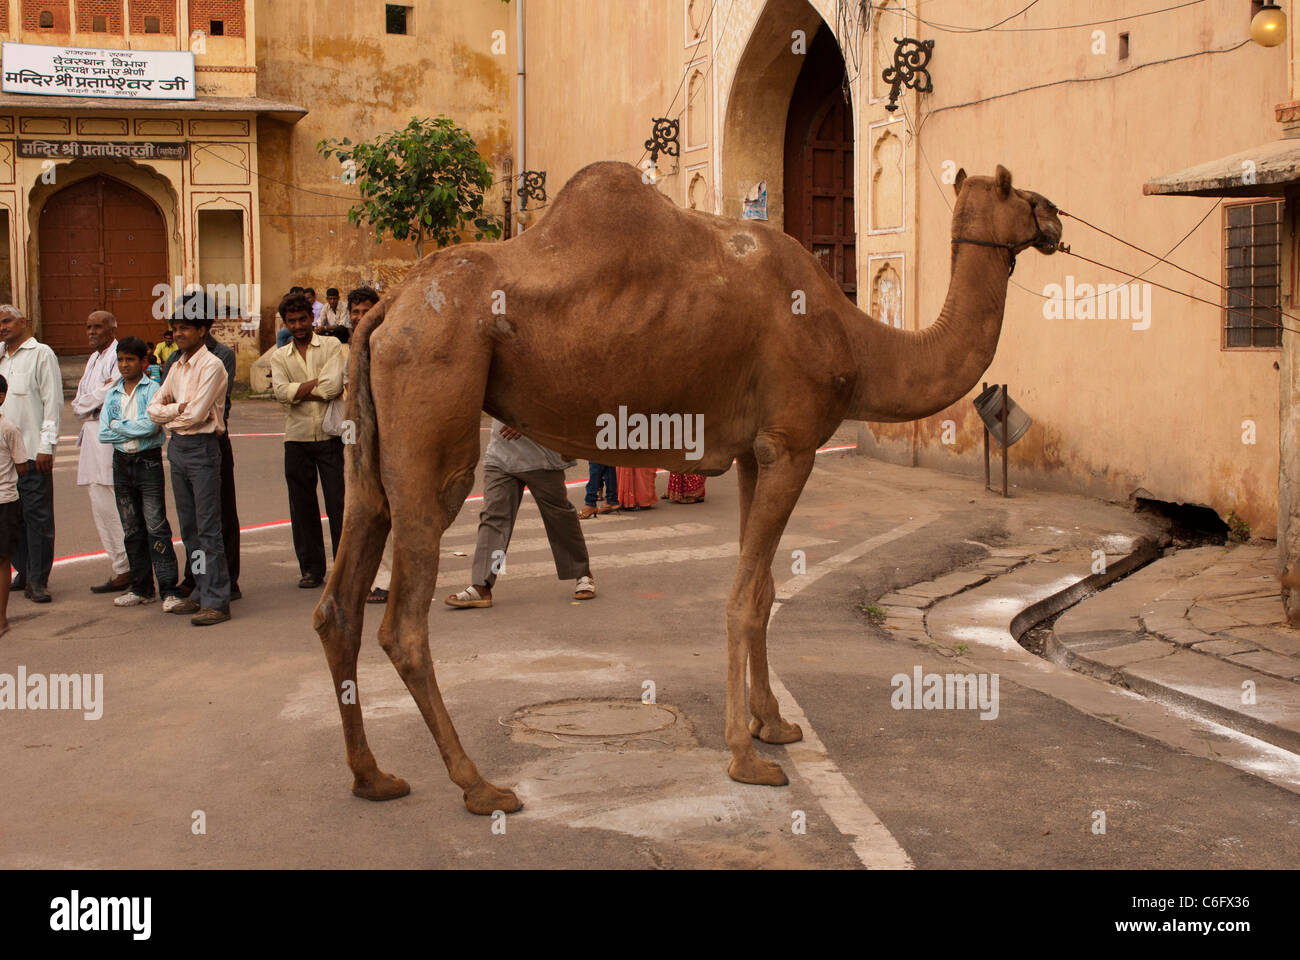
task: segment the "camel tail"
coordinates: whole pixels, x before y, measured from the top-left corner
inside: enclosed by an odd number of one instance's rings
[[[371,359],[370,338],[375,329],[384,322],[388,301],[382,300],[363,319],[352,339],[350,381],[352,385],[352,408],[350,412],[355,431],[353,455],[349,460],[348,481],[349,488],[354,480],[375,485],[385,505],[387,499],[380,476],[378,426],[371,388],[370,369]]]
[[[378,425],[371,387],[370,368],[371,364],[370,335],[384,320],[387,302],[381,301],[362,320],[352,336],[349,364],[347,414],[343,436],[345,447],[345,505],[343,531],[333,569],[321,600],[313,613],[313,625],[324,639],[350,625],[344,614],[349,603],[339,604],[340,590],[355,591],[351,581],[362,582],[367,592],[379,564],[391,522],[387,497],[381,476]],[[361,628],[358,615],[355,628]]]

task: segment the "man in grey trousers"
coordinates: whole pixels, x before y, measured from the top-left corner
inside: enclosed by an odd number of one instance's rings
[[[494,421],[490,440],[483,458],[484,472],[483,502],[472,572],[473,585],[444,601],[454,608],[492,607],[492,588],[499,573],[505,573],[505,558],[525,486],[530,490],[542,516],[559,580],[577,580],[573,597],[579,601],[595,597],[595,584],[590,571],[587,549],[575,509],[569,501],[564,481],[564,471],[576,463],[530,440],[504,424]]]

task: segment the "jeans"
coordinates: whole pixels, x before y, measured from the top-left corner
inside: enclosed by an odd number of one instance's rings
[[[331,438],[326,440],[309,442],[289,441],[284,442],[284,469],[288,492],[293,542],[302,577],[324,579],[326,567],[318,501],[316,491],[318,474],[328,517],[334,554],[341,536],[344,504],[344,453],[341,438]]]
[[[233,462],[233,451],[228,432],[218,436],[218,444],[221,454],[221,529],[226,558],[228,575],[233,589],[238,589],[240,570],[240,529],[237,509]],[[194,577],[189,567],[188,555],[183,561],[182,585],[186,588],[186,592],[192,592],[195,585]]]
[[[586,488],[585,505],[590,506],[595,506],[602,481],[605,487],[605,498],[607,506],[615,507],[619,505],[617,486],[617,468],[589,461],[589,480]]]
[[[14,559],[17,573],[29,585],[46,588],[54,557],[55,522],[53,504],[53,474],[39,473],[34,459],[28,461],[28,471],[17,479],[17,489],[22,506],[23,518],[17,554]]]
[[[168,445],[168,457],[171,468],[173,490],[184,547],[196,581],[195,597],[202,607],[228,612],[231,587],[221,529],[221,457],[218,439],[214,434],[185,435],[173,434]]]
[[[113,456],[113,478],[118,513],[122,524],[125,548],[130,568],[131,592],[142,597],[154,597],[154,577],[156,573],[159,593],[165,598],[177,596],[178,567],[171,539],[172,533],[166,512],[163,465],[161,447],[133,454],[127,454],[115,450]]]

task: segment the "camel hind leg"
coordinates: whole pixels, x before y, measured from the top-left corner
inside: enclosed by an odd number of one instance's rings
[[[373,408],[369,395],[369,335],[383,319],[383,306],[377,307],[358,330],[353,382],[359,395],[350,413],[355,418],[356,442],[345,457],[346,487],[343,531],[331,573],[312,619],[322,642],[332,676],[344,730],[347,760],[354,777],[352,791],[356,796],[375,801],[398,798],[410,793],[406,781],[380,770],[366,739],[357,680],[357,664],[361,641],[366,596],[381,558],[390,523],[388,507],[378,475],[377,439]]]
[[[434,672],[428,636],[429,607],[436,587],[441,535],[456,517],[472,485],[479,446],[479,410],[475,408],[448,414],[432,390],[409,408],[423,411],[421,417],[403,420],[406,469],[383,471],[393,519],[393,573],[389,599],[379,640],[405,683],[433,735],[451,779],[464,790],[464,803],[470,812],[482,815],[519,810],[522,804],[512,791],[497,787],[484,779],[465,751],[443,702]],[[440,380],[434,388],[439,396],[462,393]],[[414,462],[420,469],[408,469]]]

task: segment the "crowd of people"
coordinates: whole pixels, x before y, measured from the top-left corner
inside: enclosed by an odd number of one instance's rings
[[[77,486],[86,488],[95,527],[112,571],[107,581],[90,588],[96,594],[116,593],[114,605],[127,608],[161,599],[163,612],[190,616],[193,626],[207,626],[230,620],[230,602],[240,598],[240,537],[229,421],[235,372],[235,353],[210,335],[215,313],[199,295],[186,296],[157,344],[118,335],[113,314],[95,310],[85,321],[90,354],[71,406],[79,421]],[[61,431],[64,399],[61,372],[53,350],[33,337],[26,313],[11,304],[0,306],[0,572],[0,635],[8,631],[7,609],[11,589],[35,603],[51,603],[48,585],[54,559],[53,462]],[[341,309],[335,289],[327,306],[293,293],[282,303],[298,321],[307,316],[305,342],[276,348],[272,367],[293,372],[295,350],[304,358],[311,349],[329,356],[307,361],[309,377],[299,377],[286,399],[286,468],[296,549],[307,586],[322,583],[325,565],[314,492],[317,469],[325,489],[336,548],[342,517],[342,452],[337,434],[323,451],[322,410],[342,393],[345,363],[338,359],[351,327],[380,297],[372,288],[357,288]],[[164,439],[183,553],[178,565],[166,508],[163,464]],[[302,492],[311,470],[312,523],[305,517]]]
[[[163,612],[190,616],[193,626],[209,626],[230,620],[230,602],[240,598],[240,533],[229,428],[236,355],[211,335],[215,312],[186,297],[157,344],[118,335],[113,314],[95,310],[85,321],[90,355],[71,405],[79,421],[77,486],[86,488],[94,523],[112,571],[107,581],[90,588],[96,594],[118,593],[112,603],[125,608],[162,600]],[[359,286],[342,301],[335,287],[320,302],[311,288],[293,287],[278,306],[283,325],[270,359],[273,396],[285,407],[284,468],[300,588],[320,587],[327,572],[316,487],[323,493],[334,554],[341,536],[344,501],[344,408],[350,331],[380,299],[376,290]],[[34,604],[51,602],[48,583],[54,560],[53,462],[62,423],[63,381],[53,349],[35,339],[24,311],[4,304],[0,309],[0,636],[8,631],[8,594],[17,589]],[[470,587],[445,599],[453,607],[491,607],[491,589],[502,568],[525,486],[540,509],[560,580],[576,580],[575,600],[595,597],[595,585],[578,519],[655,507],[655,470],[590,465],[585,507],[579,514],[568,501],[563,472],[574,464],[496,421],[484,458],[484,501]],[[665,500],[696,504],[704,498],[704,477],[671,473]],[[178,565],[166,506],[163,464],[164,439],[183,552]],[[392,565],[391,537],[367,600],[380,604],[388,599]]]

